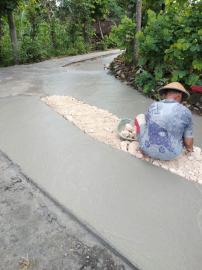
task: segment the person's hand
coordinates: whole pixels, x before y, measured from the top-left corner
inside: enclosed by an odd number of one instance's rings
[[[186,150],[187,154],[189,154],[193,152],[194,152],[193,148],[187,148],[186,146]]]
[[[201,161],[202,159],[202,152],[201,148],[197,147],[193,147],[191,151],[188,151],[187,148],[185,152],[188,157],[189,160],[194,160]]]
[[[187,151],[189,152],[193,152],[193,138],[184,138],[184,145]]]

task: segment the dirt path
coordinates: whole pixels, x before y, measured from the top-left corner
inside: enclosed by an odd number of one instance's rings
[[[74,98],[67,96],[49,96],[41,99],[42,101],[52,107],[52,108],[87,134],[96,139],[118,149],[128,152],[136,157],[152,163],[152,164],[160,167],[185,178],[192,181],[202,184],[202,150],[198,147],[194,147],[194,153],[188,155],[184,152],[180,157],[172,161],[164,161],[154,160],[150,158],[144,157],[140,152],[138,148],[138,142],[134,142],[122,141],[117,136],[116,131],[116,127],[120,120],[118,117],[107,111],[87,104]]]

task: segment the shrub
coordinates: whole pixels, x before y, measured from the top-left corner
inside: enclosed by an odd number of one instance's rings
[[[194,9],[188,16],[184,16],[179,19],[180,28],[175,32],[176,38],[173,43],[165,52],[165,62],[170,66],[171,76],[171,80],[174,81],[180,80],[187,85],[199,84],[202,83],[200,76],[202,69],[202,32],[201,28],[202,22],[202,13]]]
[[[148,21],[145,27],[137,36],[140,46],[140,51],[139,66],[141,67],[140,72],[138,71],[135,76],[135,81],[137,85],[143,87],[144,92],[148,93],[154,89],[168,81],[179,81],[187,86],[190,86],[194,84],[201,84],[202,58],[202,32],[201,28],[202,22],[202,15],[199,10],[190,9],[190,6],[189,9],[177,12],[169,9],[165,14],[159,13],[158,15],[154,12],[150,10],[148,12]]]
[[[13,56],[11,44],[10,39],[8,27],[6,23],[4,23],[4,32],[1,38],[0,43],[0,66],[6,66],[10,65],[14,63],[13,60]]]
[[[118,26],[114,26],[110,35],[110,40],[119,47],[123,49],[126,49],[125,58],[127,62],[132,62],[133,44],[133,43],[135,36],[135,25],[134,21],[126,16],[124,16]]]

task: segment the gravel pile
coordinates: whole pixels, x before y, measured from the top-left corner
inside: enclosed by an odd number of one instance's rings
[[[140,159],[150,162],[154,165],[161,167],[187,179],[202,184],[202,150],[198,147],[194,147],[194,152],[189,154],[184,151],[181,156],[174,160],[170,161],[164,161],[154,160],[148,157],[143,156],[138,147],[138,142],[134,141],[133,142],[122,140],[118,137],[116,132],[116,128],[120,120],[118,117],[107,111],[85,103],[76,99],[72,97],[66,96],[49,96],[42,98],[42,101],[51,107],[65,118],[81,129],[82,131],[95,139],[110,145],[115,148],[122,150]]]

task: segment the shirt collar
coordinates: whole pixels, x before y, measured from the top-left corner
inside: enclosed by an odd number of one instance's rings
[[[162,100],[162,102],[167,103],[179,103],[175,100],[170,98],[171,99],[166,99]]]

